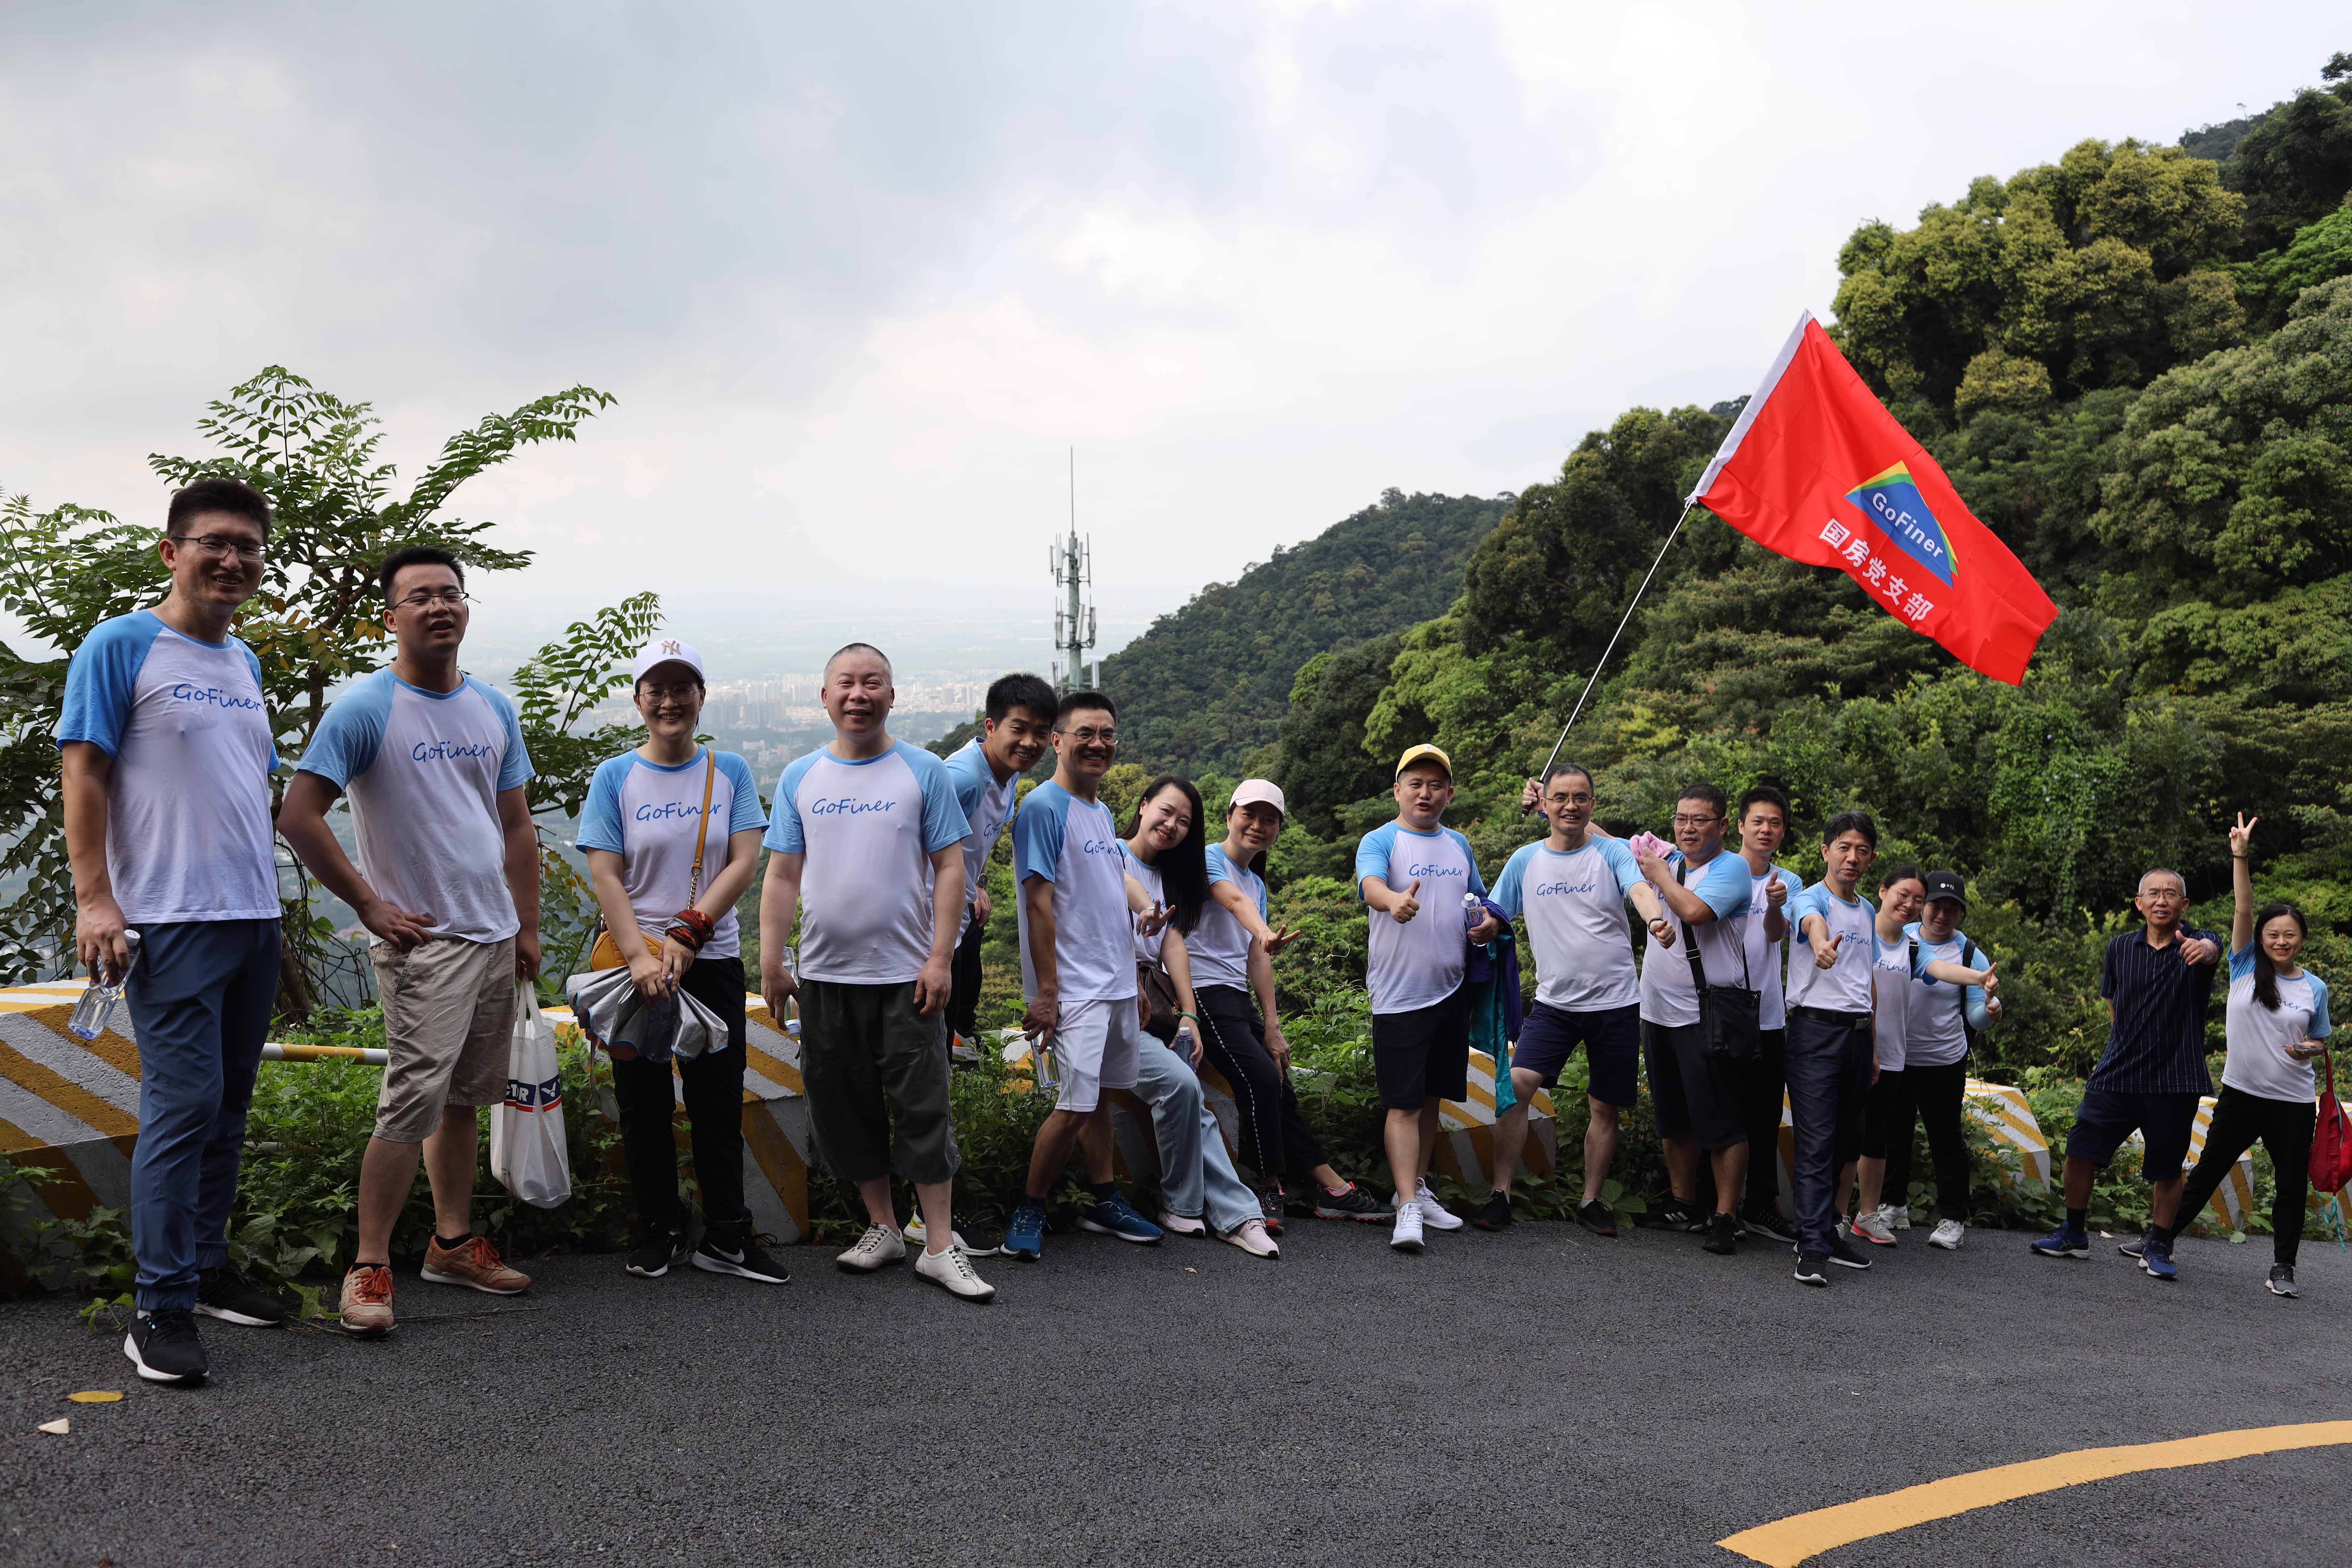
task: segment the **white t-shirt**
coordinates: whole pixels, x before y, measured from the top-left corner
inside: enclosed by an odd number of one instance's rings
[[[985,867],[1013,808],[1019,774],[998,781],[977,737],[945,760],[970,830],[963,847],[966,879],[965,906],[960,921],[959,941],[969,927],[977,900],[985,885]]]
[[[1874,924],[1873,939],[1874,1001],[1874,1039],[1877,1064],[1883,1071],[1902,1072],[1906,1061],[1906,1033],[1913,991],[1910,940],[1900,933],[1891,944],[1877,936]]]
[[[1214,887],[1221,882],[1232,885],[1255,904],[1262,921],[1267,918],[1268,903],[1265,884],[1258,875],[1234,864],[1221,844],[1208,847],[1205,857],[1212,896],[1193,933],[1186,938],[1194,985],[1212,984],[1248,990],[1247,959],[1252,938],[1239,919],[1214,898]]]
[[[71,655],[56,739],[98,744],[114,762],[108,783],[107,864],[113,893],[131,928],[151,923],[280,918],[268,781],[278,763],[255,657],[241,640],[203,643],[175,631],[150,610],[102,621]]]
[[[1016,888],[1036,876],[1051,883],[1055,928],[1054,949],[1060,1001],[1129,1000],[1136,996],[1138,981],[1133,955],[1134,924],[1126,889],[1128,854],[1108,806],[1080,800],[1051,780],[1029,792],[1013,826],[1013,851]],[[1037,988],[1025,895],[1018,911],[1025,996],[1034,999]]]
[[[1555,851],[1541,841],[1524,845],[1513,854],[1496,881],[1493,900],[1512,916],[1525,920],[1538,977],[1538,1000],[1553,1008],[1582,1012],[1620,1008],[1638,1002],[1639,985],[1626,908],[1627,891],[1643,879],[1634,858],[1622,839],[1594,837],[1575,851]]]
[[[702,833],[706,778],[710,789],[708,834],[704,836],[700,889],[706,890],[728,861],[730,835],[768,826],[749,764],[736,752],[712,754],[707,747],[684,764],[655,764],[634,750],[598,765],[581,818],[577,847],[617,852],[623,856],[623,885],[640,931],[656,938],[694,896],[694,858],[698,835]],[[719,920],[700,955],[716,958],[740,955],[739,920],[731,906]]]
[[[2226,1015],[2227,1052],[2222,1084],[2264,1099],[2306,1103],[2316,1094],[2316,1068],[2313,1062],[2297,1062],[2288,1056],[2286,1047],[2304,1038],[2323,1039],[2332,1035],[2326,984],[2306,968],[2294,979],[2277,979],[2279,1006],[2274,1012],[2255,1000],[2255,952],[2252,945],[2230,953],[2230,982]]]
[[[848,762],[824,747],[787,764],[779,779],[766,845],[772,851],[803,855],[799,976],[830,984],[900,984],[916,981],[932,949],[935,875],[929,856],[963,840],[969,830],[945,765],[934,753],[895,741],[888,750],[869,758]]]
[[[1871,982],[1874,954],[1874,906],[1862,895],[1850,901],[1835,896],[1825,882],[1807,887],[1786,909],[1792,931],[1786,1000],[1790,1005],[1837,1013],[1857,1015],[1873,1012]],[[1812,948],[1801,935],[1806,915],[1822,916],[1830,937],[1842,937],[1833,968],[1818,968]]]
[[[452,692],[434,692],[408,684],[386,668],[358,679],[329,708],[297,768],[326,779],[349,795],[362,870],[378,895],[402,910],[433,915],[432,933],[486,943],[516,935],[520,922],[505,876],[505,841],[496,797],[534,776],[511,701],[467,675]]]
[[[1801,875],[1777,864],[1761,876],[1751,873],[1754,888],[1749,931],[1750,950],[1757,959],[1756,973],[1760,974],[1759,1028],[1769,1030],[1785,1027],[1784,975],[1796,927],[1790,909],[1807,885]],[[1790,929],[1780,942],[1768,940],[1765,925],[1769,908],[1766,890],[1774,870],[1780,873],[1785,892],[1781,913]]]
[[[1958,987],[1919,974],[1910,986],[1910,1007],[1906,1034],[1906,1057],[1911,1065],[1940,1066],[1961,1062],[1968,1051],[1966,1026],[1969,1013],[1981,1014],[1982,999],[1979,987]],[[1969,965],[1969,942],[1964,931],[1956,931],[1946,942],[1931,942],[1923,936],[1916,921],[1906,927],[1906,935],[1917,939],[1922,969],[1927,963],[1940,961]]]
[[[1164,881],[1160,869],[1134,856],[1132,848],[1122,841],[1126,873],[1136,879],[1150,898],[1164,902]],[[1165,930],[1147,936],[1131,920],[1132,942],[1136,961],[1139,964],[1151,965],[1159,963],[1164,941]]]
[[[1391,890],[1401,892],[1418,880],[1418,914],[1404,925],[1381,910],[1370,911],[1368,976],[1373,1013],[1391,1016],[1444,1003],[1460,987],[1466,969],[1468,924],[1464,915],[1465,893],[1486,893],[1467,839],[1451,827],[1423,835],[1393,822],[1377,827],[1360,841],[1356,859],[1356,881],[1360,891],[1365,878],[1380,878]]]
[[[1726,850],[1686,877],[1685,883],[1716,914],[1716,919],[1693,928],[1707,983],[1759,989],[1763,976],[1756,963],[1761,949],[1750,950],[1748,929],[1761,920],[1749,913],[1756,894],[1746,860]],[[1701,1021],[1683,924],[1663,898],[1659,900],[1673,929],[1671,947],[1661,948],[1644,927],[1640,992],[1640,1017],[1662,1026],[1686,1026]],[[1680,851],[1671,851],[1667,861],[1678,868],[1684,864]]]

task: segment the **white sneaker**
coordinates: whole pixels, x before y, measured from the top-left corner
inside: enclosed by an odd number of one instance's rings
[[[908,1249],[900,1236],[888,1226],[871,1224],[856,1244],[837,1255],[835,1261],[844,1270],[869,1272],[902,1259]]]
[[[980,1059],[980,1052],[975,1044],[959,1034],[950,1036],[950,1061],[974,1063]]]
[[[928,1237],[927,1228],[919,1210],[903,1226],[900,1233],[906,1243],[919,1247],[926,1245]]]
[[[1256,1257],[1277,1260],[1280,1255],[1278,1247],[1268,1235],[1261,1219],[1254,1217],[1229,1231],[1221,1234],[1220,1238]]]
[[[1423,1182],[1417,1185],[1414,1204],[1423,1223],[1430,1227],[1443,1231],[1451,1231],[1462,1228],[1465,1223],[1464,1219],[1448,1210],[1438,1201],[1426,1184]]]
[[[996,1289],[980,1278],[966,1255],[959,1247],[951,1247],[942,1252],[933,1253],[927,1250],[918,1256],[914,1271],[921,1278],[938,1285],[962,1299],[981,1302],[992,1300]]]
[[[1184,1236],[1205,1236],[1209,1229],[1200,1218],[1176,1215],[1163,1209],[1157,1214],[1156,1222],[1164,1232]]]
[[[1855,1219],[1852,1227],[1852,1236],[1880,1246],[1891,1247],[1896,1245],[1888,1210],[1883,1206]]]
[[[1418,1203],[1409,1202],[1399,1205],[1396,1211],[1391,1246],[1398,1251],[1419,1253],[1424,1248],[1423,1217]]]
[[[1892,1229],[1901,1230],[1912,1228],[1911,1214],[1907,1205],[1889,1205],[1885,1206]]]
[[[1960,1247],[1966,1234],[1966,1225],[1957,1220],[1946,1219],[1939,1222],[1929,1237],[1929,1246],[1947,1250],[1956,1250]]]

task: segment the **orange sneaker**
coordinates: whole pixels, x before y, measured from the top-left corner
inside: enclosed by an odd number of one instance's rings
[[[355,1266],[343,1276],[338,1313],[344,1331],[357,1337],[383,1338],[394,1328],[394,1279],[388,1265]]]
[[[483,1236],[473,1236],[455,1248],[445,1248],[436,1238],[430,1240],[421,1272],[423,1279],[433,1282],[467,1286],[484,1292],[504,1295],[520,1293],[532,1283],[528,1276],[505,1265],[494,1247]]]

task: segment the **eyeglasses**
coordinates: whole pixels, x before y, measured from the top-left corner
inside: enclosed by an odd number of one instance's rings
[[[1117,732],[1115,729],[1096,730],[1089,727],[1073,730],[1058,730],[1054,732],[1066,735],[1080,744],[1098,743],[1108,745],[1116,745]]]
[[[1701,827],[1724,819],[1720,815],[1696,816],[1678,813],[1672,817],[1673,825],[1676,826]]]
[[[684,702],[699,694],[703,689],[691,683],[673,686],[646,685],[639,689],[640,695],[651,699],[656,702],[667,701]]]
[[[440,606],[454,608],[460,605],[470,601],[470,596],[461,589],[452,588],[436,592],[422,589],[404,596],[394,603],[394,608],[421,610]]]
[[[247,563],[258,563],[266,557],[265,547],[261,544],[228,536],[207,534],[204,535],[167,535],[176,542],[195,544],[211,556],[224,558],[232,554]]]
[[[1548,803],[1555,805],[1590,805],[1594,803],[1594,798],[1591,794],[1554,794],[1545,797]]]

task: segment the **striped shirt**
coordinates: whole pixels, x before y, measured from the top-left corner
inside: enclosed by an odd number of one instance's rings
[[[2103,965],[2101,995],[2113,1003],[2114,1021],[2107,1047],[2085,1086],[2120,1093],[2212,1093],[2211,1081],[2206,1064],[2205,1027],[2219,960],[2192,966],[2184,962],[2179,950],[2183,940],[2200,940],[2222,949],[2222,940],[2211,931],[2183,926],[2173,942],[2155,948],[2147,942],[2144,929],[2116,937],[2108,943]]]

